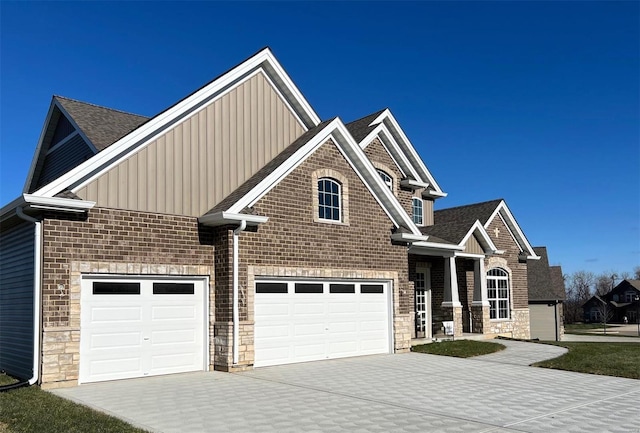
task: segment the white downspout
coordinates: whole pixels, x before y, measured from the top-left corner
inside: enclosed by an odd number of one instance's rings
[[[241,220],[239,226],[233,232],[233,268],[232,272],[233,286],[233,365],[237,365],[239,361],[239,296],[238,280],[239,266],[238,262],[239,240],[239,233],[245,229],[247,224],[246,220]]]
[[[41,314],[40,309],[41,285],[40,286],[41,274],[41,267],[40,265],[42,253],[41,248],[41,231],[42,223],[38,220],[24,213],[22,207],[17,207],[16,212],[17,216],[24,220],[35,224],[35,241],[34,264],[34,296],[33,307],[34,313],[33,324],[34,330],[33,353],[33,376],[28,381],[30,386],[38,382],[40,373],[40,318]]]

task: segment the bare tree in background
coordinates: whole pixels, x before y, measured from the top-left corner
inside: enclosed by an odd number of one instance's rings
[[[604,296],[611,291],[615,287],[616,281],[619,281],[616,273],[610,271],[598,275],[595,280],[595,294],[600,296]]]
[[[633,272],[633,279],[640,280],[640,266],[635,266]]]
[[[594,286],[596,278],[594,272],[584,271],[579,271],[565,277],[566,286],[566,299],[564,305],[565,323],[570,323],[581,322],[583,319],[582,305],[592,296],[591,288]]]
[[[605,335],[607,332],[607,323],[613,319],[615,312],[611,305],[603,299],[600,296],[596,295],[596,299],[600,302],[596,310],[598,314],[598,318],[603,325]]]

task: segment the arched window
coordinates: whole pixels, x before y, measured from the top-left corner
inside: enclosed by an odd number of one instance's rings
[[[423,223],[423,204],[422,199],[413,197],[412,202],[412,208],[413,222],[418,225],[422,225]]]
[[[488,299],[490,306],[490,319],[509,319],[509,274],[504,270],[499,268],[495,268],[487,271],[487,279]]]
[[[318,181],[318,215],[319,219],[324,220],[341,221],[342,198],[341,195],[341,185],[336,180],[329,178],[320,178]]]
[[[390,175],[386,172],[380,169],[376,169],[377,172],[387,186],[392,192],[393,190],[393,180]]]

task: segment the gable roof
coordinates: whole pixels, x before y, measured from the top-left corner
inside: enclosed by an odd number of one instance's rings
[[[148,117],[134,114],[76,100],[59,96],[54,96],[54,100],[56,100],[74,122],[96,148],[99,152],[104,149],[149,120]]]
[[[538,260],[529,260],[527,263],[527,278],[529,301],[540,301],[561,300],[565,299],[564,284],[560,267],[555,267],[552,274],[548,260],[548,256],[546,247],[534,247],[534,251],[541,258]],[[557,274],[559,270],[559,281]]]
[[[401,237],[427,241],[427,237],[422,235],[411,219],[393,194],[379,176],[359,145],[353,139],[343,123],[337,117],[329,121],[324,122],[301,136],[270,163],[244,183],[239,189],[198,219],[201,223],[214,225],[223,224],[227,221],[224,214],[233,215],[234,220],[238,220],[238,215],[251,207],[326,142],[331,139],[396,227],[407,229]]]
[[[388,108],[349,123],[349,130],[354,139],[360,144],[361,148],[366,148],[377,136],[405,178],[400,182],[426,189],[422,194],[436,199],[447,195],[440,187],[425,165],[412,144]]]
[[[472,225],[477,219],[486,230],[497,215],[502,218],[509,229],[515,241],[523,252],[527,254],[527,259],[538,260],[539,258],[531,246],[503,199],[498,199],[489,201],[445,209],[434,211],[434,225],[452,223],[463,223]]]
[[[77,190],[139,150],[182,119],[188,116],[206,104],[224,95],[236,86],[258,73],[264,74],[307,130],[320,123],[319,118],[272,54],[269,48],[265,48],[234,68],[223,74],[216,79],[142,124],[91,158],[34,192],[37,195],[50,197],[66,189]],[[86,107],[67,103],[85,122],[85,128],[92,129],[92,117],[83,111]],[[107,139],[96,132],[95,136],[104,143]]]
[[[550,266],[551,281],[553,288],[553,292],[555,295],[555,299],[562,300],[566,300],[566,289],[563,275],[561,266]]]
[[[480,245],[483,249],[485,254],[492,254],[499,253],[497,248],[480,222],[476,220],[470,226],[466,223],[460,223],[456,222],[439,224],[430,226],[420,227],[422,233],[430,236],[430,240],[437,238],[461,247],[465,247],[470,238],[475,235]],[[463,255],[466,253],[458,252],[455,255]]]

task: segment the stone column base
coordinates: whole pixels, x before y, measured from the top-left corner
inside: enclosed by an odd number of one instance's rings
[[[252,368],[255,360],[254,333],[254,322],[246,321],[241,321],[239,325],[239,330],[238,365],[233,365],[233,322],[218,322],[214,323],[213,357],[213,366],[210,365],[210,369],[225,371],[240,371]]]

